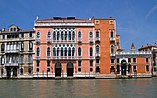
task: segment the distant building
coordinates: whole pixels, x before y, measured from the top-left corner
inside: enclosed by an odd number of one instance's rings
[[[35,34],[33,30],[21,30],[18,26],[14,25],[10,25],[8,30],[2,29],[0,33],[0,49],[1,47],[0,55],[1,59],[0,70],[1,77],[5,77],[9,78],[12,77],[25,76],[32,75],[33,65],[33,53],[34,55],[33,48],[33,44],[35,40],[34,39],[34,34]]]
[[[153,73],[154,76],[157,76],[157,46],[152,44],[145,46],[143,46],[137,50],[140,50],[138,51],[148,52],[152,52],[151,59],[152,69],[151,69]]]

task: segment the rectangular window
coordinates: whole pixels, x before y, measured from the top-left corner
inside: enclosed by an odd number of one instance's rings
[[[149,65],[146,65],[146,71],[149,71]]]
[[[50,68],[47,68],[47,72],[50,72]]]
[[[148,59],[147,57],[146,60],[147,64],[149,60]]]
[[[78,66],[81,66],[82,61],[79,60],[78,62]]]
[[[90,66],[93,66],[93,60],[90,60]]]
[[[90,72],[94,71],[93,70],[93,68],[90,68]]]
[[[30,32],[29,35],[29,37],[32,37],[32,32]]]
[[[136,58],[133,58],[133,62],[136,63]]]
[[[39,72],[39,68],[37,68],[36,71]]]
[[[131,63],[131,58],[128,58],[128,62]]]
[[[49,68],[50,64],[50,61],[47,61],[47,65]]]
[[[136,65],[133,66],[133,71],[136,72]]]
[[[24,49],[24,42],[21,42],[21,51],[25,50]]]
[[[39,67],[39,63],[41,62],[37,61],[36,60],[37,65],[35,66]]]
[[[114,59],[111,59],[111,63],[114,63]]]
[[[99,64],[99,58],[96,58],[96,64]]]
[[[78,68],[78,72],[81,72],[81,68]]]
[[[21,33],[21,38],[24,38],[24,33]]]
[[[33,44],[30,40],[29,45],[29,51],[32,51],[33,49]]]
[[[5,39],[5,35],[3,35],[3,39]]]
[[[119,63],[119,58],[117,58],[117,63]]]

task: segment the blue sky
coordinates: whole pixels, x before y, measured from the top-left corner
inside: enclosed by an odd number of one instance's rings
[[[151,44],[157,43],[157,0],[0,0],[0,28],[4,28],[2,27],[8,28],[8,26],[12,24],[16,24],[23,29],[32,29],[34,21],[37,15],[40,18],[38,19],[49,18],[56,16],[63,16],[61,17],[74,16],[80,18],[87,19],[92,17],[93,16],[97,18],[108,18],[111,16],[116,19],[117,23],[117,34],[121,35],[121,47],[125,49],[125,51],[129,51],[131,46],[131,43],[134,42],[136,49],[140,48],[142,45]]]

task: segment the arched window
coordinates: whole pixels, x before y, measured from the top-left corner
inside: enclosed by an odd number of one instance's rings
[[[54,46],[53,51],[53,56],[56,56],[56,50]]]
[[[40,52],[39,46],[36,51],[36,56],[39,56]]]
[[[2,43],[1,46],[1,51],[4,51],[5,47],[4,43]]]
[[[69,30],[69,40],[71,40],[71,32]]]
[[[58,31],[57,34],[57,40],[59,40],[60,35]]]
[[[96,38],[97,38],[101,37],[99,36],[99,32],[97,30],[96,34]]]
[[[63,30],[61,33],[61,40],[63,40]]]
[[[67,40],[67,31],[65,31],[65,40]]]
[[[93,38],[93,32],[90,32],[89,35],[90,39]]]
[[[66,46],[64,52],[65,54],[63,55],[67,56],[67,50]]]
[[[78,38],[81,38],[81,32],[79,30],[78,34]]]
[[[78,56],[81,56],[81,48],[79,46],[78,51]]]
[[[111,54],[114,54],[114,47],[115,46],[111,45]]]
[[[113,38],[114,38],[114,34],[112,30],[111,32],[110,35],[111,33],[110,37]]]
[[[57,49],[57,56],[59,56],[59,46]]]
[[[75,40],[75,32],[73,30],[72,36],[72,40]]]
[[[61,56],[63,56],[63,47],[61,47]]]
[[[56,32],[53,32],[53,40],[56,40]]]
[[[72,51],[72,56],[74,56],[75,52],[75,48],[73,46]]]
[[[51,36],[50,32],[48,32],[47,37],[48,38],[52,37]]]
[[[99,46],[97,44],[96,49],[96,54],[99,54]]]
[[[50,47],[48,47],[47,50],[47,56],[50,56]]]
[[[90,56],[93,56],[93,49],[94,48],[90,47]]]
[[[71,48],[69,46],[68,52],[68,56],[71,56]]]
[[[38,31],[36,37],[38,40],[40,37],[40,33]]]

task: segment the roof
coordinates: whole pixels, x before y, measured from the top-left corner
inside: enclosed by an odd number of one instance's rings
[[[141,50],[150,48],[155,47],[157,48],[157,46],[153,44],[148,44],[150,45],[144,46],[142,44],[142,47],[138,49],[140,51]]]

